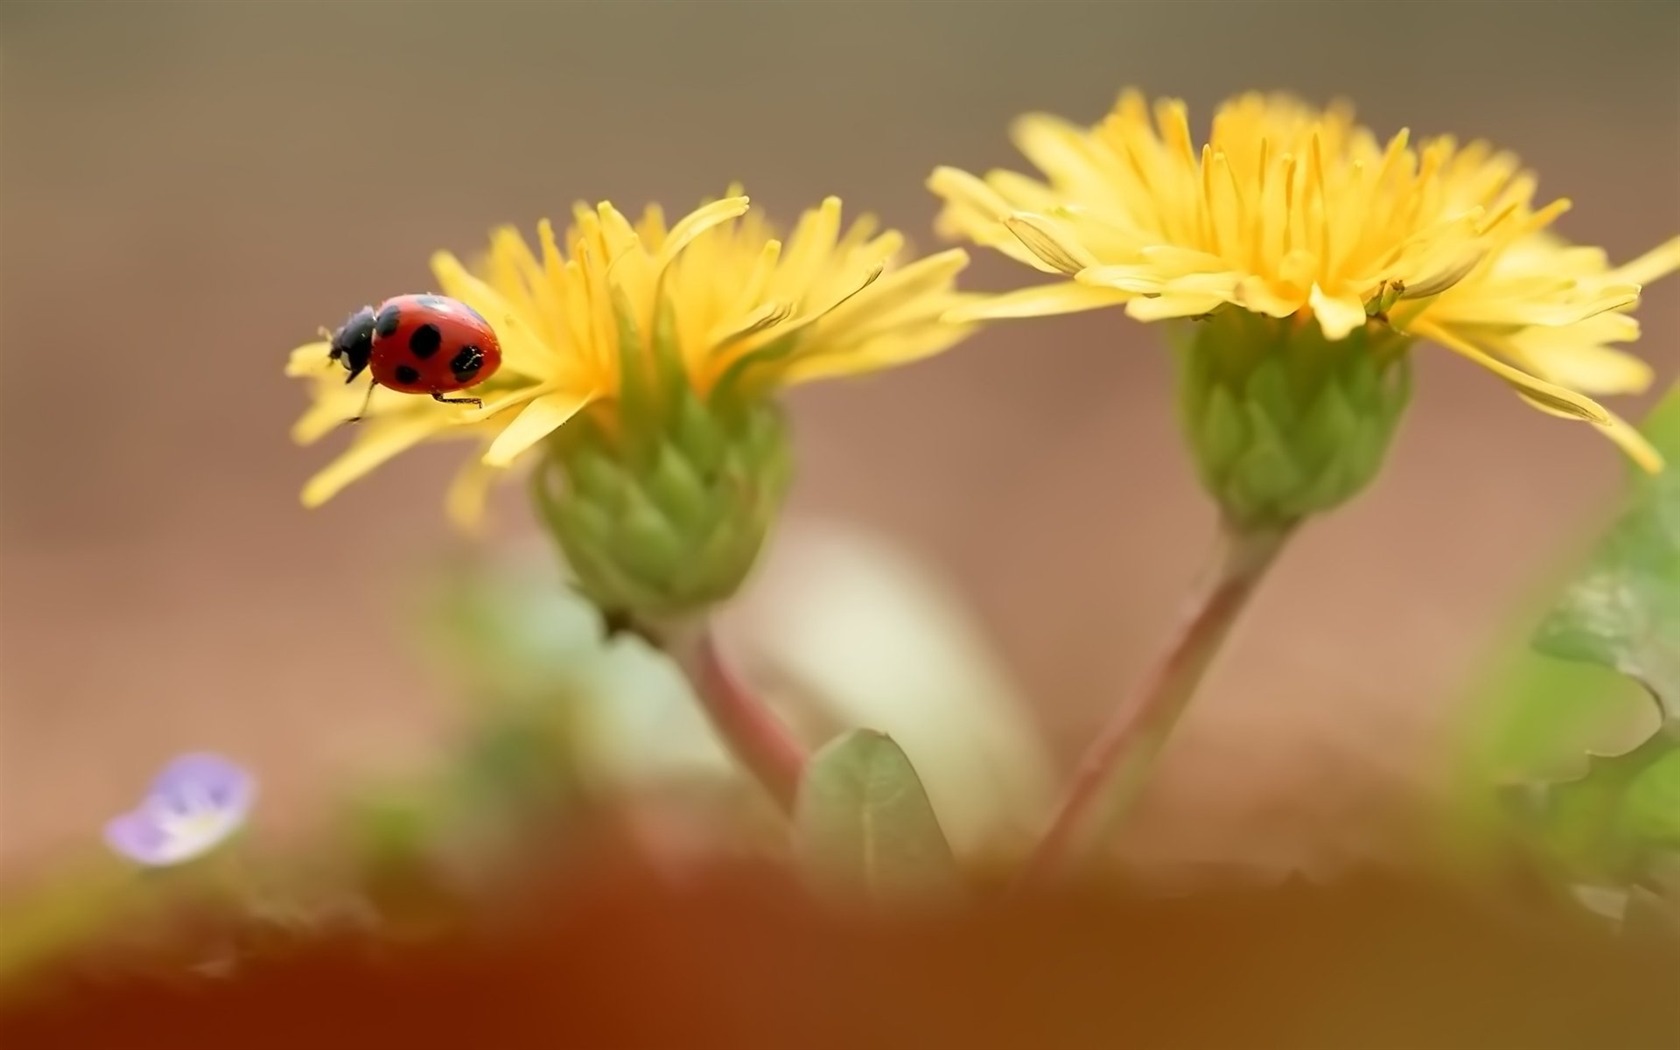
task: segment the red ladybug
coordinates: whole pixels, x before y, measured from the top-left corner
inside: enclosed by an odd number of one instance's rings
[[[354,381],[365,369],[371,373],[370,398],[375,385],[406,393],[425,394],[442,403],[481,406],[481,398],[442,396],[476,385],[491,377],[501,365],[502,352],[495,332],[482,316],[459,300],[431,294],[416,294],[391,297],[376,308],[363,306],[330,336],[330,359],[342,361],[348,373],[346,383]]]

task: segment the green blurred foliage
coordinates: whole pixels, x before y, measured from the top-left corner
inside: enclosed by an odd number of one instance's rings
[[[864,728],[843,734],[818,751],[812,758],[800,788],[793,829],[794,847],[813,884],[830,891],[878,901],[913,896],[922,900],[960,897],[961,883],[956,862],[924,788],[907,755],[888,735]]]
[[[1576,889],[1608,890],[1625,924],[1644,924],[1665,910],[1680,915],[1680,882],[1663,876],[1680,844],[1680,635],[1680,465],[1680,388],[1675,388],[1641,428],[1672,464],[1659,475],[1635,474],[1623,510],[1542,617],[1526,651],[1505,665],[1483,698],[1488,721],[1477,738],[1471,767],[1483,790],[1492,783],[1515,834],[1562,883]]]

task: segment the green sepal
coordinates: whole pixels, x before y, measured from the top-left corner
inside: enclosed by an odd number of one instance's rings
[[[1307,517],[1333,509],[1362,491],[1379,471],[1411,392],[1407,339],[1376,321],[1332,344],[1312,319],[1277,319],[1228,306],[1179,328],[1179,415],[1200,480],[1235,528],[1257,531],[1287,528]]]
[[[712,409],[686,390],[674,400],[673,409],[634,448],[612,439],[598,426],[567,427],[546,442],[543,462],[534,476],[534,496],[583,593],[600,608],[654,622],[699,612],[732,596],[752,570],[791,482],[791,461],[781,409],[769,400],[725,410]]]
[[[677,330],[675,307],[669,295],[662,288],[656,293],[651,346],[653,363],[659,380],[658,390],[661,406],[669,406],[691,388]]]

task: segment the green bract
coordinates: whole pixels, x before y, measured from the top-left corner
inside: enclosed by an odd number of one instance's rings
[[[1277,319],[1235,308],[1223,308],[1178,328],[1179,412],[1199,477],[1233,527],[1247,531],[1286,528],[1309,516],[1336,508],[1362,490],[1378,473],[1410,393],[1409,340],[1386,327],[1367,325],[1339,342],[1327,342],[1317,324],[1292,318]]]
[[[605,611],[653,621],[700,611],[733,595],[751,570],[784,497],[791,472],[783,418],[770,401],[717,413],[685,392],[678,410],[659,433],[632,442],[607,434],[597,420],[581,420],[554,438],[532,479],[539,505],[585,596]]]

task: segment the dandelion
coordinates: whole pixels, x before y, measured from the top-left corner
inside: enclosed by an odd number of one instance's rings
[[[1027,876],[1045,876],[1109,842],[1242,610],[1300,522],[1343,504],[1376,477],[1410,395],[1410,349],[1417,340],[1431,341],[1484,367],[1542,411],[1594,424],[1646,471],[1661,470],[1663,460],[1645,438],[1593,397],[1642,392],[1652,380],[1648,366],[1615,346],[1638,336],[1632,310],[1645,282],[1680,268],[1680,236],[1621,266],[1611,266],[1603,250],[1569,244],[1551,229],[1569,202],[1535,205],[1536,179],[1509,153],[1443,136],[1414,144],[1406,130],[1383,143],[1342,104],[1321,111],[1287,96],[1247,94],[1224,103],[1198,149],[1184,104],[1125,91],[1107,117],[1091,128],[1040,114],[1016,122],[1013,139],[1043,177],[999,170],[980,178],[949,167],[935,170],[928,185],[943,201],[940,232],[988,246],[1060,280],[955,307],[951,319],[1023,318],[1118,306],[1137,321],[1168,322],[1178,351],[1180,417],[1200,480],[1221,509],[1221,551],[1138,690],[1121,702],[1088,747]]]
[[[171,866],[192,860],[213,850],[243,826],[257,794],[254,780],[242,766],[215,754],[188,754],[171,761],[155,779],[138,807],[111,820],[104,831],[107,844],[116,852],[147,867]]]
[[[1014,140],[1044,178],[999,170],[982,179],[948,167],[936,170],[929,185],[945,201],[939,227],[1065,279],[960,307],[957,319],[1025,317],[1118,306],[1137,321],[1203,321],[1181,326],[1184,420],[1205,482],[1238,523],[1281,525],[1345,501],[1375,474],[1409,390],[1406,351],[1419,338],[1461,354],[1504,380],[1534,407],[1596,425],[1647,471],[1660,469],[1661,457],[1637,432],[1592,397],[1642,392],[1652,379],[1648,365],[1612,345],[1636,339],[1639,325],[1630,315],[1644,283],[1680,267],[1680,236],[1621,266],[1610,265],[1601,249],[1569,244],[1550,229],[1570,202],[1535,203],[1536,179],[1509,153],[1443,136],[1414,144],[1406,130],[1383,143],[1342,104],[1320,111],[1288,97],[1247,94],[1227,102],[1215,114],[1209,139],[1197,149],[1184,104],[1126,91],[1106,119],[1087,129],[1046,114],[1024,117],[1014,127]]]
[[[494,231],[487,254],[469,267],[443,251],[431,260],[439,290],[472,306],[495,326],[505,354],[500,372],[470,392],[484,403],[472,410],[378,390],[350,448],[306,484],[303,502],[317,506],[392,456],[431,438],[460,437],[479,442],[478,453],[451,489],[448,506],[463,528],[477,524],[490,482],[525,458],[534,460],[539,505],[588,595],[606,608],[665,613],[705,605],[730,594],[753,561],[786,484],[788,467],[782,421],[772,395],[784,388],[813,380],[871,372],[937,354],[961,340],[972,327],[942,317],[969,300],[952,287],[968,256],[958,248],[896,266],[905,239],[866,216],[843,228],[840,201],[832,197],[806,212],[785,241],[734,191],[668,226],[656,206],[633,224],[609,203],[574,208],[572,227],[559,237],[549,222],[539,223],[534,246],[511,227]],[[323,341],[294,350],[288,372],[312,383],[313,403],[293,429],[299,442],[316,441],[360,409],[361,390],[347,388]]]

